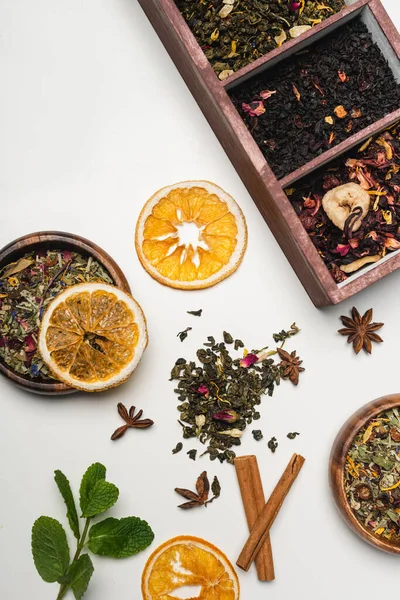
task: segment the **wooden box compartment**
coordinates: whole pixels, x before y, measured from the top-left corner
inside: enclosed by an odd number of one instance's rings
[[[213,129],[244,183],[314,304],[319,307],[338,303],[370,285],[400,267],[400,253],[396,252],[338,285],[333,279],[296,214],[284,191],[298,180],[354,147],[400,119],[400,108],[341,142],[281,179],[277,179],[231,100],[229,94],[234,87],[272,67],[293,54],[304,49],[354,18],[360,18],[365,24],[387,60],[396,79],[400,82],[400,36],[379,0],[347,0],[347,6],[301,36],[288,42],[236,72],[227,79],[220,81],[176,6],[174,0],[138,0],[142,6]]]

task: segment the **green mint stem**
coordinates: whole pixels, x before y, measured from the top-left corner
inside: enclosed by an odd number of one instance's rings
[[[89,529],[91,518],[87,518],[85,526],[81,537],[77,545],[77,549],[72,561],[73,564],[79,557],[82,551],[85,544],[87,534]],[[69,590],[69,584],[61,584],[58,595],[56,600],[61,600]]]

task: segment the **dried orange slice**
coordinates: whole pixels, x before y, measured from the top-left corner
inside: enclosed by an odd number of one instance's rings
[[[240,208],[232,197],[217,185],[206,181],[186,181],[162,188],[151,197],[143,208],[137,222],[135,240],[137,253],[143,266],[153,278],[168,286],[181,289],[199,289],[209,287],[226,278],[236,270],[241,262],[247,245],[247,228],[244,216]]]
[[[155,550],[146,563],[142,577],[142,595],[144,600],[178,600],[174,593],[183,587],[192,586],[202,587],[200,593],[194,600],[237,600],[240,594],[238,577],[231,563],[219,549],[203,539],[189,536],[180,536],[168,541]]]
[[[57,378],[72,387],[90,392],[100,391],[119,385],[131,375],[139,362],[148,341],[145,317],[140,306],[130,295],[111,285],[96,283],[84,283],[67,288],[50,303],[43,317],[39,334],[38,348],[43,360]]]

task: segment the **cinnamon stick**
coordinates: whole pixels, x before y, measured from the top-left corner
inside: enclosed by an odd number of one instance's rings
[[[240,554],[236,564],[245,571],[248,571],[253,561],[260,551],[269,534],[269,531],[286,497],[298,475],[305,461],[303,457],[295,453],[291,459],[269,499],[259,516],[254,526],[251,531],[250,535]]]
[[[255,524],[259,515],[262,511],[265,505],[265,498],[256,456],[255,455],[237,457],[234,462],[249,530],[250,532]],[[272,550],[269,533],[267,535],[255,561],[259,581],[271,581],[275,579],[274,567]]]

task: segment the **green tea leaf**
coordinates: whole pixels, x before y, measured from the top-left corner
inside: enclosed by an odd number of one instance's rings
[[[72,588],[76,600],[80,600],[85,593],[94,570],[92,562],[90,558],[87,554],[82,554],[80,558],[72,563],[68,572],[68,586]]]
[[[79,520],[70,484],[67,478],[59,469],[54,472],[54,478],[60,492],[63,498],[67,508],[67,517],[72,531],[75,537],[79,540],[80,537]]]
[[[100,481],[105,481],[106,475],[106,468],[102,464],[98,463],[94,463],[88,468],[82,478],[80,489],[80,506],[83,513],[84,511],[84,507],[86,507],[89,501],[90,496],[95,485]]]
[[[96,524],[90,529],[89,534],[88,547],[94,554],[118,558],[124,558],[135,554],[143,550],[150,545],[154,538],[154,534],[147,522],[135,517],[127,517],[122,519],[108,518],[101,522]]]
[[[114,484],[104,481],[98,481],[88,496],[86,504],[81,505],[82,509],[82,516],[86,518],[94,516],[106,511],[114,505],[118,499],[119,494],[119,490]]]
[[[51,583],[56,581],[65,574],[69,566],[70,556],[69,548],[65,532],[61,524],[56,520],[49,517],[43,516],[35,521],[32,530],[32,550],[33,558],[37,571],[44,581]]]

